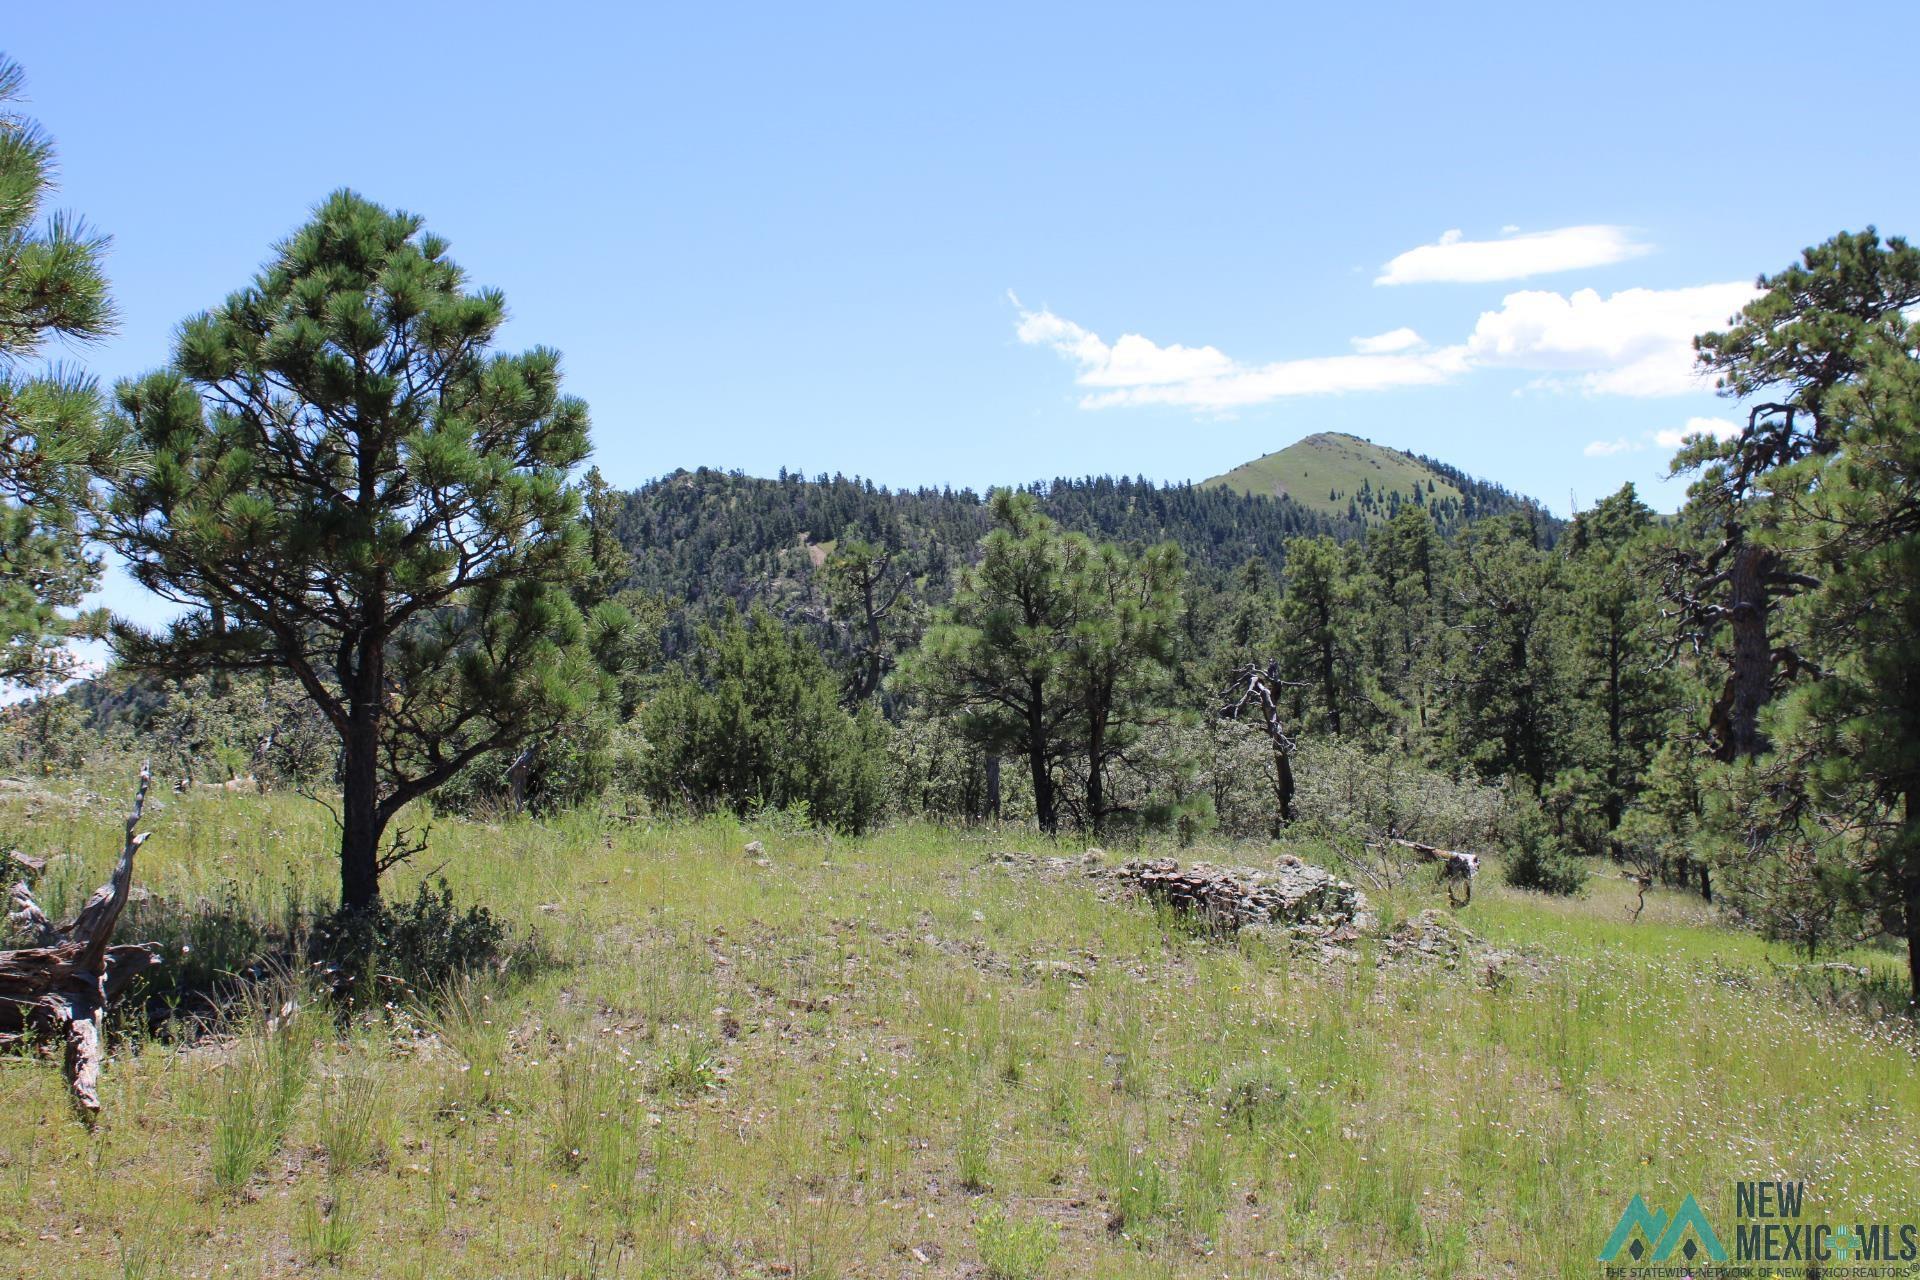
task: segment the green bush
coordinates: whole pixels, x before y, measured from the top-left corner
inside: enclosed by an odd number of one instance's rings
[[[1374,842],[1392,836],[1420,840],[1450,848],[1472,850],[1483,848],[1496,833],[1502,810],[1502,791],[1469,775],[1457,778],[1424,765],[1420,760],[1396,748],[1377,749],[1352,739],[1318,738],[1302,745],[1294,760],[1296,814],[1301,820]]]
[[[1569,842],[1554,829],[1554,824],[1524,784],[1516,781],[1510,785],[1508,800],[1500,822],[1499,838],[1505,853],[1505,879],[1511,886],[1561,895],[1576,894],[1583,889],[1588,873]]]
[[[817,822],[859,834],[878,818],[884,802],[887,766],[885,729],[869,706],[851,714],[839,705],[839,682],[810,640],[758,607],[746,619],[730,612],[715,625],[702,628],[696,653],[640,714],[647,746],[640,763],[640,785],[652,802],[661,808],[724,809],[743,815],[765,808],[805,808]]]
[[[465,975],[501,970],[530,952],[510,946],[509,928],[483,905],[457,906],[450,886],[443,878],[436,889],[422,880],[413,898],[396,904],[383,901],[370,913],[337,912],[315,924],[310,944],[314,968],[336,997],[391,999],[395,995],[434,991]],[[399,986],[399,991],[374,992],[366,984],[375,974],[382,983]]]

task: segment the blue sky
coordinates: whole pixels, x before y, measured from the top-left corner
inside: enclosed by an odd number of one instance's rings
[[[0,44],[26,67],[33,111],[60,145],[64,204],[109,233],[122,334],[84,358],[107,380],[162,363],[174,325],[242,283],[319,198],[340,185],[425,215],[476,281],[504,288],[513,316],[505,341],[562,349],[571,387],[592,405],[598,463],[620,485],[693,465],[858,473],[892,485],[974,485],[1094,472],[1200,479],[1317,430],[1341,430],[1433,455],[1565,509],[1634,480],[1657,506],[1676,506],[1682,486],[1660,480],[1675,432],[1738,411],[1687,381],[1685,333],[1736,305],[1753,278],[1843,227],[1906,232],[1920,203],[1906,63],[1920,33],[1920,7],[1739,4],[1398,6],[414,5],[27,5],[10,10]]]

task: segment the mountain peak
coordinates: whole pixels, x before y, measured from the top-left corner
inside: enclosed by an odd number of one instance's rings
[[[1311,434],[1288,446],[1202,482],[1204,486],[1287,499],[1317,512],[1338,517],[1354,511],[1370,523],[1386,520],[1403,502],[1424,505],[1461,501],[1465,495],[1456,477],[1409,453],[1384,447],[1348,433],[1327,431]]]

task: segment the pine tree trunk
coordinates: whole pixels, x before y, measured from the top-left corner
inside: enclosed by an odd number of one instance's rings
[[[1755,759],[1767,749],[1767,743],[1759,728],[1758,716],[1770,698],[1772,673],[1771,649],[1768,632],[1769,613],[1764,582],[1765,563],[1771,556],[1763,547],[1741,546],[1729,571],[1730,621],[1733,642],[1730,693],[1724,749],[1727,760]]]
[[[1342,722],[1340,701],[1335,688],[1336,666],[1331,612],[1322,601],[1319,644],[1320,680],[1328,711],[1330,731],[1337,737],[1342,731]]]
[[[1608,668],[1607,703],[1609,750],[1607,770],[1607,793],[1604,808],[1609,833],[1617,830],[1624,816],[1623,778],[1621,769],[1624,733],[1623,689],[1624,669],[1623,652],[1624,640],[1616,630],[1610,630],[1608,641]]]
[[[1088,738],[1088,771],[1086,781],[1087,818],[1092,834],[1097,837],[1101,833],[1104,804],[1103,784],[1101,763],[1104,751],[1105,725],[1103,716],[1096,714],[1090,718]]]
[[[1904,912],[1906,920],[1911,1000],[1910,1011],[1914,1017],[1920,1018],[1920,868],[1908,872],[1905,879],[1905,893]],[[1909,813],[1914,812],[1914,804],[1909,801]]]
[[[861,670],[859,700],[863,702],[877,693],[881,683],[880,620],[875,609],[873,580],[870,576],[863,584],[863,603],[866,641],[866,652]]]
[[[1036,818],[1042,830],[1050,834],[1056,830],[1057,818],[1052,779],[1047,766],[1047,748],[1043,691],[1038,681],[1030,682],[1030,694],[1027,705],[1027,751],[1033,788]]]
[[[341,907],[350,914],[362,914],[374,908],[379,901],[378,860],[382,824],[378,812],[378,727],[370,709],[356,703],[344,745],[341,849]]]

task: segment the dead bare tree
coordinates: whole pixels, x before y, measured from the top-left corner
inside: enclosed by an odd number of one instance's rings
[[[1636,902],[1629,914],[1630,921],[1637,922],[1644,910],[1646,903],[1646,895],[1653,886],[1654,882],[1653,876],[1644,872],[1637,871],[1632,873],[1622,873],[1622,878],[1627,879],[1636,886],[1637,893]]]
[[[1270,662],[1263,668],[1255,663],[1248,663],[1235,672],[1232,681],[1223,692],[1222,718],[1237,720],[1252,707],[1258,707],[1272,747],[1275,795],[1279,823],[1292,822],[1295,785],[1291,759],[1298,743],[1285,729],[1279,710],[1279,689],[1307,687],[1307,682],[1282,680],[1277,662]]]
[[[103,1018],[108,1007],[139,972],[161,960],[155,944],[111,944],[113,933],[130,895],[134,857],[150,833],[136,831],[151,782],[150,768],[143,766],[134,803],[126,821],[124,847],[108,882],[95,891],[74,918],[58,926],[41,910],[24,878],[10,888],[11,922],[34,938],[36,946],[0,952],[0,1042],[58,1036],[65,1041],[65,1070],[75,1102],[89,1122],[100,1110],[98,1083],[104,1048]],[[31,872],[32,863],[16,854],[16,861]]]

